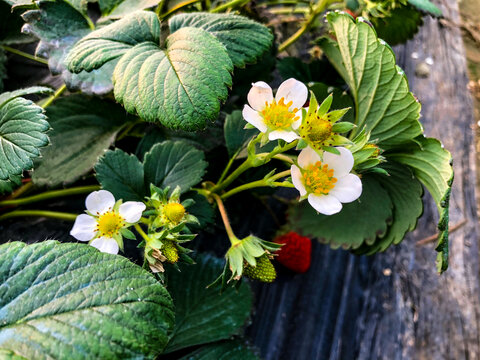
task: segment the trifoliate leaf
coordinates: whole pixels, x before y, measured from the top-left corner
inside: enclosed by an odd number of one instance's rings
[[[204,346],[181,358],[180,360],[213,360],[211,359],[220,360],[261,360],[242,340],[231,340],[229,341],[225,341]]]
[[[32,175],[32,179],[37,185],[54,187],[63,184],[71,183],[91,170],[99,158],[109,147],[113,142],[118,131],[127,123],[133,119],[127,115],[122,107],[110,101],[90,97],[82,95],[72,95],[58,100],[52,105],[47,108],[46,114],[53,130],[48,133],[51,145],[41,151],[42,155],[38,162]]]
[[[259,132],[254,129],[243,129],[247,123],[243,118],[242,112],[238,110],[234,110],[231,114],[227,115],[225,120],[224,127],[224,134],[226,146],[230,157],[232,157],[236,153],[244,148],[249,140]]]
[[[82,72],[78,74],[74,74],[67,70],[65,59],[73,45],[79,40],[91,32],[91,29],[86,17],[69,3],[61,0],[55,2],[43,0],[38,2],[39,9],[25,12],[22,16],[27,23],[23,28],[23,32],[32,34],[41,39],[36,50],[36,55],[48,59],[50,71],[55,75],[61,74],[69,90],[80,90],[84,93],[89,94],[104,94],[109,92],[113,89],[112,78],[113,68],[116,63],[112,62],[98,69],[88,73]]]
[[[420,105],[408,88],[408,83],[404,73],[395,65],[395,56],[391,48],[378,38],[374,30],[366,23],[360,20],[354,21],[349,15],[331,12],[327,14],[327,18],[336,36],[337,42],[324,37],[320,43],[326,55],[347,83],[355,100],[356,108],[356,118],[355,123],[358,127],[352,131],[353,136],[366,127],[366,131],[371,131],[371,140],[378,139],[378,145],[383,149],[388,149],[408,142],[422,133],[422,128],[419,122]]]
[[[172,300],[163,286],[150,274],[121,256],[102,253],[90,246],[82,244],[60,244],[54,240],[30,245],[19,242],[6,243],[0,246],[0,353],[10,353],[29,359],[124,359],[129,358],[154,359],[166,345],[174,320]]]
[[[83,71],[91,71],[99,68],[109,62],[116,60],[134,46],[140,43],[147,42],[159,43],[160,39],[160,24],[155,13],[143,11],[134,13],[124,18],[109,25],[92,32],[77,42],[68,55],[65,61],[68,66],[69,71],[76,73]]]
[[[383,39],[391,46],[403,43],[412,38],[418,31],[423,22],[421,13],[412,7],[408,6],[400,6],[402,7],[397,7],[389,11],[389,14],[382,17],[371,17],[370,20],[374,26],[379,38]]]
[[[179,185],[182,193],[189,191],[191,187],[195,185],[201,181],[206,169],[207,165],[205,161],[203,152],[186,143],[179,141],[174,142],[170,141],[166,141],[156,145],[144,156],[145,185],[149,189],[151,184],[161,188],[170,187],[170,192],[174,190]]]
[[[150,8],[156,6],[161,0],[98,0],[98,3],[103,16],[107,16],[110,18],[119,18],[132,13],[138,10],[142,10]]]
[[[231,287],[220,293],[218,288],[207,288],[223,270],[223,261],[208,255],[203,255],[195,258],[196,264],[192,265],[180,264],[180,271],[168,271],[167,289],[172,296],[174,302],[176,323],[171,338],[165,351],[167,353],[192,346],[209,343],[215,341],[226,339],[233,335],[238,333],[245,324],[250,314],[252,303],[252,295],[247,283],[242,283],[238,289]]]
[[[135,155],[130,155],[119,149],[106,152],[104,156],[100,158],[95,167],[96,176],[103,189],[110,191],[116,199],[122,199],[125,201],[143,201],[146,194],[146,189],[144,185],[144,170],[142,164]]]
[[[40,155],[40,148],[48,144],[48,137],[46,133],[49,127],[46,117],[43,113],[43,109],[32,102],[23,98],[19,97],[4,101],[8,96],[9,93],[3,93],[0,98],[0,179],[5,181],[13,178],[18,175],[21,175],[24,170],[30,170],[33,166],[33,160]]]
[[[328,216],[317,213],[306,200],[290,208],[288,214],[289,228],[294,231],[319,240],[320,242],[327,243],[333,248],[358,249],[363,243],[372,244],[377,236],[381,236],[386,233],[388,225],[392,219],[392,202],[387,192],[371,174],[362,176],[362,193],[359,199],[351,203],[344,204],[340,213]]]
[[[228,93],[227,86],[231,86],[231,77],[230,73],[233,69],[232,64],[224,47],[214,36],[201,29],[187,27],[179,30],[169,36],[165,41],[166,49],[162,49],[152,42],[147,42],[137,45],[131,49],[121,58],[114,71],[115,97],[130,112],[136,112],[143,119],[149,121],[159,121],[164,125],[171,128],[179,128],[185,130],[197,130],[206,126],[209,121],[215,120],[220,109],[220,100],[226,100]]]
[[[421,11],[437,17],[441,17],[442,15],[442,11],[433,3],[429,0],[408,0],[408,3],[416,8]]]
[[[439,272],[445,271],[448,267],[448,239],[449,203],[452,183],[453,179],[452,156],[443,146],[438,140],[432,138],[418,137],[415,142],[393,154],[389,154],[388,158],[410,167],[415,175],[429,191],[436,203],[440,217],[438,228],[440,232],[439,237],[439,241],[436,249],[439,253],[437,259],[437,263]]]
[[[388,193],[393,204],[393,221],[386,234],[382,237],[378,237],[374,244],[370,245],[364,245],[358,249],[357,253],[365,253],[369,255],[386,250],[390,245],[399,243],[403,240],[406,233],[415,229],[418,218],[422,215],[423,209],[422,194],[423,196],[423,188],[421,184],[413,175],[411,170],[407,167],[391,161],[390,161],[380,167],[388,172],[388,176],[382,175],[375,175],[375,177],[382,186]]]
[[[169,21],[169,25],[171,34],[184,27],[191,27],[203,29],[216,37],[225,47],[235,67],[244,67],[246,64],[254,62],[271,47],[273,39],[272,33],[266,26],[242,16],[227,14],[222,14],[200,13],[186,13],[174,16]]]

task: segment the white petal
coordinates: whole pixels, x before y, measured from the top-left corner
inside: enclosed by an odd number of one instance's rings
[[[277,130],[270,132],[268,137],[271,141],[279,139],[282,139],[289,143],[299,138],[299,137],[295,132],[291,131],[280,130]]]
[[[311,206],[320,213],[327,215],[331,215],[337,213],[342,209],[342,205],[340,201],[335,197],[331,195],[322,195],[318,196],[318,195],[311,194],[308,196],[308,200]]]
[[[353,174],[349,174],[345,176],[340,178],[339,178],[334,187],[329,193],[343,203],[348,203],[353,201],[359,198],[362,192],[362,183],[359,177]]]
[[[82,214],[76,217],[72,230],[70,231],[70,235],[81,241],[88,241],[92,239],[95,235],[96,231],[95,230],[97,223],[95,218],[86,214]]]
[[[305,168],[309,165],[314,164],[319,161],[321,160],[319,155],[312,148],[308,147],[307,147],[301,151],[298,157],[298,164],[299,164],[301,168]]]
[[[295,187],[300,193],[301,196],[303,196],[307,193],[305,188],[303,184],[301,172],[299,168],[295,165],[291,165],[291,175],[292,181]]]
[[[324,163],[328,164],[328,167],[334,170],[334,177],[339,178],[345,176],[350,172],[352,168],[354,163],[354,159],[352,153],[348,149],[341,147],[335,147],[340,153],[340,155],[333,154],[326,151],[323,156]]]
[[[304,105],[307,99],[308,95],[308,90],[306,86],[301,82],[293,78],[290,78],[282,83],[279,87],[275,97],[277,104],[281,98],[284,98],[284,103],[286,104],[292,101],[292,105],[290,106],[290,110],[293,110],[294,108],[299,109]]]
[[[115,201],[113,194],[108,191],[104,190],[98,190],[100,191],[95,191],[89,194],[86,199],[86,207],[89,212],[96,215],[101,214],[113,208]]]
[[[129,201],[120,205],[119,210],[119,214],[124,218],[127,223],[135,223],[139,221],[142,215],[142,214],[146,207],[144,203],[140,202]]]
[[[256,111],[251,108],[250,106],[246,105],[245,105],[243,110],[242,113],[244,119],[249,123],[256,127],[259,131],[263,133],[267,131],[267,126],[265,125],[263,117]]]
[[[102,252],[107,253],[114,254],[118,254],[119,250],[119,248],[118,244],[113,238],[105,237],[100,237],[98,238],[93,240],[90,244],[92,246],[96,248]]]
[[[263,81],[259,81],[261,82],[252,83],[252,87],[247,96],[248,102],[251,107],[255,110],[260,111],[264,109],[266,103],[270,104],[273,100],[273,93],[271,87]]]

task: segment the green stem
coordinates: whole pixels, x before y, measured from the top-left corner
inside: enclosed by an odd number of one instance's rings
[[[239,241],[237,237],[235,235],[230,224],[227,213],[222,200],[217,194],[212,193],[213,198],[216,200],[218,207],[220,213],[228,236],[232,245]]]
[[[44,100],[40,106],[44,109],[46,108],[54,102],[66,89],[66,85],[64,83],[61,87],[56,90],[54,94],[45,100]]]
[[[33,187],[33,183],[34,182],[30,181],[21,186],[12,193],[8,198],[8,200],[14,199],[20,196],[31,189]]]
[[[294,43],[308,30],[309,30],[312,25],[320,14],[324,11],[328,4],[329,4],[330,0],[320,0],[318,4],[314,7],[309,17],[303,24],[297,32],[296,32],[286,40],[280,44],[278,48],[278,53],[283,51]]]
[[[16,210],[11,212],[4,214],[0,216],[0,221],[10,218],[21,217],[44,217],[58,219],[63,220],[74,221],[78,215],[76,214],[61,212],[50,211],[38,210]]]
[[[127,124],[122,132],[117,136],[116,141],[118,141],[126,137],[131,130],[137,125],[143,122],[142,120],[137,120],[137,121],[129,123],[127,123]]]
[[[289,183],[281,182],[275,182],[275,180],[285,177],[290,175],[290,170],[286,170],[274,175],[267,179],[263,179],[248,183],[237,187],[227,192],[220,197],[223,199],[225,199],[240,192],[251,189],[261,187],[269,187],[273,186],[280,187],[294,187],[294,185]]]
[[[142,237],[147,243],[152,240],[148,237],[148,236],[143,230],[139,224],[135,224],[134,227],[136,230]]]
[[[233,156],[232,156],[227,164],[227,165],[223,171],[217,183],[221,183],[224,179],[234,162],[236,158],[237,154],[237,153]]]
[[[212,13],[216,13],[221,12],[228,9],[232,9],[238,6],[243,6],[243,5],[248,3],[250,1],[248,0],[232,0],[215,8],[209,11]]]
[[[14,54],[42,64],[47,65],[48,65],[48,60],[38,57],[35,56],[22,51],[5,45],[0,46],[5,50]]]
[[[100,189],[100,186],[96,185],[92,185],[90,186],[85,186],[66,189],[50,191],[28,197],[16,199],[12,199],[0,201],[0,206],[18,206],[37,202],[49,199],[80,194],[89,193]]]
[[[237,169],[226,178],[223,182],[219,183],[211,189],[211,192],[217,192],[222,190],[230,184],[244,172],[247,170],[252,167],[252,162],[251,160],[247,158]]]
[[[283,161],[290,164],[292,164],[295,162],[289,156],[282,154],[276,154],[273,158],[278,160]]]

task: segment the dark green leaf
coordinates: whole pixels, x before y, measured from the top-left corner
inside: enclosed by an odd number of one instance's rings
[[[8,243],[0,246],[0,348],[4,354],[9,351],[28,359],[109,359],[132,358],[153,359],[165,346],[174,321],[172,301],[166,290],[150,274],[121,256],[101,253],[92,247],[82,244],[60,244],[54,240],[30,245],[19,242]]]
[[[391,48],[378,38],[374,30],[366,23],[360,20],[354,21],[349,15],[331,12],[327,14],[327,18],[335,34],[337,42],[324,37],[320,43],[326,55],[350,87],[356,106],[356,122],[357,128],[352,131],[353,135],[364,128],[371,132],[371,140],[378,139],[378,145],[384,149],[395,147],[408,142],[422,133],[422,128],[419,122],[420,105],[408,88],[408,83],[404,73],[395,65],[395,56]]]
[[[52,187],[73,182],[91,170],[99,158],[110,146],[113,142],[117,133],[125,123],[132,120],[125,112],[123,108],[112,102],[98,98],[94,98],[81,95],[72,95],[58,100],[52,105],[47,108],[46,114],[53,130],[48,133],[52,145],[42,150],[42,156],[32,175],[33,182],[39,185],[46,185]]]
[[[164,125],[171,128],[179,128],[185,130],[197,130],[206,126],[208,121],[215,120],[220,109],[220,100],[226,100],[228,93],[227,86],[231,86],[231,77],[230,72],[234,69],[223,45],[217,41],[215,37],[204,30],[192,28],[182,28],[169,36],[166,40],[166,49],[162,50],[158,45],[152,42],[147,42],[137,45],[128,51],[120,60],[114,71],[115,97],[130,112],[137,112],[140,117],[148,121],[159,121]]]
[[[155,126],[148,129],[143,137],[140,141],[136,149],[135,155],[142,161],[143,161],[145,155],[153,146],[166,140],[167,140],[167,136],[161,128]]]
[[[65,59],[70,50],[76,42],[91,32],[91,29],[86,17],[69,3],[61,0],[55,2],[43,0],[38,3],[39,9],[25,12],[22,16],[27,23],[23,29],[24,32],[31,33],[40,39],[39,43],[36,50],[36,55],[41,57],[48,58],[50,71],[55,75],[61,74],[67,86],[71,90],[80,90],[87,94],[104,94],[109,92],[113,89],[112,79],[112,75],[115,62],[112,62],[100,68],[89,73],[85,72],[78,74],[74,74],[68,71],[65,61]]]
[[[343,204],[343,208],[340,213],[329,216],[318,214],[310,205],[306,200],[289,209],[289,228],[304,235],[316,238],[323,243],[327,243],[334,248],[356,249],[365,243],[372,244],[375,240],[377,236],[382,236],[386,233],[388,225],[392,219],[392,203],[388,194],[371,174],[362,176],[362,183],[363,189],[362,194],[359,199],[351,203]]]
[[[3,93],[0,97],[0,180],[7,180],[15,178],[17,175],[21,175],[24,170],[30,170],[33,166],[33,159],[37,158],[40,154],[40,148],[48,144],[48,138],[46,134],[49,127],[46,117],[43,113],[43,109],[30,101],[20,97],[9,98],[9,93]]]
[[[130,14],[138,10],[142,10],[150,8],[157,5],[161,0],[98,0],[102,14],[105,16],[116,18],[122,17]]]
[[[18,175],[17,176],[13,176],[10,180],[0,180],[0,195],[8,194],[12,193],[14,189],[21,185],[21,177],[22,176]]]
[[[226,116],[224,127],[224,135],[227,149],[230,157],[233,157],[233,155],[244,148],[249,140],[259,132],[253,129],[243,129],[247,123],[243,118],[242,111],[237,110]]]
[[[408,0],[409,4],[415,7],[419,10],[425,12],[429,14],[437,17],[441,17],[442,15],[442,11],[433,3],[429,0]]]
[[[69,53],[65,61],[70,71],[76,73],[83,71],[91,71],[99,68],[103,66],[107,63],[118,59],[130,49],[134,46],[140,43],[147,42],[159,43],[160,39],[160,23],[155,13],[143,11],[141,12],[136,12],[124,18],[109,25],[92,32],[78,41]]]
[[[215,213],[211,205],[204,196],[199,194],[195,192],[185,194],[185,198],[191,198],[196,202],[187,208],[187,212],[195,216],[198,220],[200,224],[199,227],[200,229],[205,227],[210,224],[213,224],[215,217]],[[188,227],[196,230],[197,225],[193,224]]]
[[[28,88],[20,89],[13,91],[0,94],[0,107],[4,106],[6,103],[18,97],[35,94],[46,94],[53,93],[53,90],[46,87],[34,86]]]
[[[244,342],[240,340],[230,340],[232,341],[227,341],[204,346],[181,358],[180,360],[261,360],[250,348],[246,346]]]
[[[208,343],[229,338],[232,334],[237,334],[245,324],[250,314],[252,303],[252,296],[249,286],[243,282],[237,290],[231,286],[221,294],[218,288],[205,288],[214,281],[223,270],[223,260],[218,259],[211,256],[204,255],[196,258],[196,265],[180,265],[181,272],[169,270],[168,275],[167,287],[174,301],[175,309],[176,325],[165,352],[171,352],[191,346]]]
[[[207,164],[204,160],[204,156],[203,152],[186,143],[180,141],[174,142],[170,141],[166,141],[156,145],[144,156],[145,186],[150,189],[150,183],[158,187],[163,188],[170,186],[170,192],[174,190],[176,186],[180,186],[182,193],[190,190],[190,188],[200,182],[205,172]]]
[[[142,164],[135,155],[130,155],[119,149],[112,151],[107,151],[103,157],[101,157],[95,167],[96,176],[103,189],[110,191],[114,195],[117,200],[122,199],[125,201],[143,201],[146,195],[146,191],[144,185],[144,170]]]
[[[243,67],[248,63],[253,63],[272,46],[273,36],[268,28],[259,23],[242,16],[227,14],[222,14],[200,13],[196,13],[186,13],[174,16],[169,21],[169,25],[171,34],[184,27],[191,27],[203,29],[213,35],[225,46],[234,66],[239,67]]]
[[[378,37],[384,40],[391,46],[403,43],[412,38],[418,31],[419,27],[423,24],[422,15],[412,7],[408,6],[406,7],[402,6],[394,9],[390,10],[390,15],[381,17],[371,17],[370,20],[374,26],[378,35]]]
[[[418,218],[422,215],[423,209],[422,194],[423,196],[423,188],[418,180],[413,175],[409,168],[394,162],[389,162],[381,167],[388,172],[389,176],[382,175],[374,176],[388,193],[393,204],[393,221],[385,236],[378,238],[372,246],[364,245],[358,249],[358,253],[365,253],[369,255],[386,250],[390,245],[400,243],[403,239],[406,233],[415,229]]]
[[[448,266],[448,237],[449,205],[450,196],[453,179],[452,156],[443,146],[438,140],[432,138],[418,137],[415,142],[399,151],[388,155],[388,158],[410,167],[415,175],[429,191],[436,203],[440,216],[438,227],[440,231],[439,242],[436,249],[439,253],[437,258],[439,271],[442,272],[446,270]]]

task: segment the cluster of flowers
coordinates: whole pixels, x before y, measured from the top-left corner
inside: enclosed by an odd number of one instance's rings
[[[301,200],[307,199],[311,206],[320,213],[330,215],[340,212],[342,208],[342,203],[351,202],[359,198],[362,192],[362,184],[360,179],[357,175],[350,173],[354,164],[354,158],[352,154],[347,148],[334,146],[340,144],[348,144],[349,140],[337,134],[353,129],[353,124],[344,122],[336,122],[341,119],[348,109],[329,111],[332,101],[331,95],[319,106],[312,92],[308,108],[303,108],[308,96],[308,88],[302,83],[292,78],[283,82],[278,89],[275,98],[270,86],[264,82],[257,82],[253,84],[247,98],[249,104],[243,108],[243,118],[271,140],[281,139],[289,143],[298,139],[297,148],[302,149],[297,159],[291,167],[291,175],[294,186],[300,192]]]

